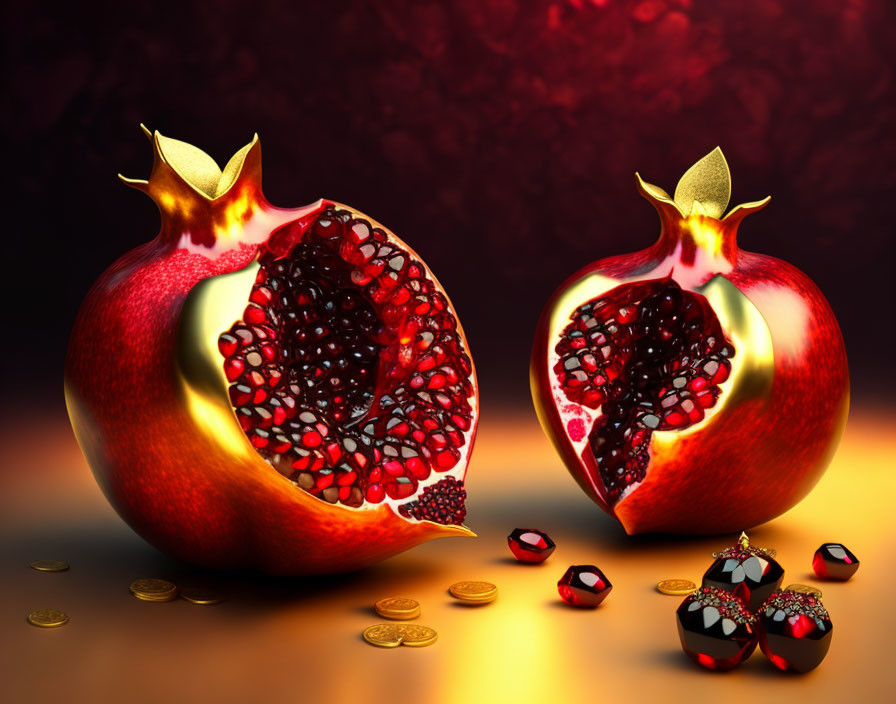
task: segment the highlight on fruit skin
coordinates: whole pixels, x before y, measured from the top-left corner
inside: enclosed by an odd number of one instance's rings
[[[177,559],[212,567],[254,567],[276,574],[320,574],[360,569],[434,537],[475,535],[464,526],[465,475],[476,433],[479,411],[477,378],[458,316],[440,284],[416,252],[381,224],[348,206],[324,199],[304,208],[286,209],[270,206],[261,192],[260,145],[257,136],[222,169],[202,150],[143,128],[153,145],[154,163],[149,180],[121,179],[154,198],[162,215],[157,238],[118,259],[99,279],[86,296],[72,330],[66,361],[65,396],[74,432],[100,487],[122,518],[149,542]]]
[[[703,534],[739,531],[777,517],[804,497],[821,477],[839,442],[848,412],[849,382],[844,343],[834,313],[814,283],[794,266],[775,258],[739,249],[736,232],[743,218],[764,208],[770,199],[736,206],[725,215],[731,191],[729,169],[718,147],[686,171],[672,196],[637,176],[638,191],[660,213],[660,238],[645,250],[593,261],[562,284],[548,302],[537,325],[530,366],[531,391],[539,420],[578,484],[600,507],[620,521],[627,533],[660,532]]]

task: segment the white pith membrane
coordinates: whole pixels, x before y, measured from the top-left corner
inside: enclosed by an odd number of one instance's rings
[[[275,232],[259,257],[260,268],[242,319],[218,338],[232,405],[244,432],[259,454],[297,487],[322,500],[353,510],[376,509],[384,503],[408,520],[461,524],[465,513],[463,483],[478,414],[474,372],[455,313],[431,272],[411,250],[388,232],[351,211],[329,204],[312,221],[288,225]]]
[[[718,409],[718,399],[729,390],[733,379],[730,359],[735,356],[735,346],[730,335],[703,294],[708,276],[702,267],[685,267],[667,259],[655,269],[633,278],[615,281],[598,277],[603,285],[591,286],[598,294],[582,298],[565,297],[568,308],[559,315],[565,323],[549,344],[547,366],[551,392],[567,439],[585,465],[591,485],[611,508],[635,491],[647,476],[654,453],[654,441],[662,437],[691,432],[707,422]],[[592,439],[599,426],[614,422],[606,413],[617,399],[633,386],[629,361],[622,347],[625,335],[617,329],[631,330],[642,322],[645,299],[670,290],[699,308],[704,332],[696,337],[700,353],[690,355],[677,354],[678,369],[664,367],[677,356],[647,370],[655,376],[641,387],[645,397],[622,403],[632,412],[620,426],[631,428],[630,436],[644,434],[636,452],[622,455],[621,486],[609,487],[601,473]],[[643,346],[663,339],[657,334],[636,338],[634,342]],[[583,346],[571,349],[569,334],[577,331],[584,333],[576,344]],[[680,331],[666,330],[667,342],[678,338]],[[583,374],[588,380],[583,386],[578,383]],[[601,446],[607,452],[606,438]],[[604,336],[591,339],[596,332]]]

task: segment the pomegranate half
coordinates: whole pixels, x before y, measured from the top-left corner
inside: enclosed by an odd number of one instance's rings
[[[75,322],[66,359],[65,395],[74,432],[103,492],[125,521],[154,546],[178,559],[213,567],[256,567],[275,574],[333,573],[362,568],[436,536],[473,536],[464,525],[464,478],[478,422],[478,386],[463,331],[444,291],[419,256],[385,227],[347,206],[324,200],[298,210],[272,207],[261,194],[260,146],[257,137],[232,158],[223,171],[203,151],[144,129],[154,145],[154,163],[149,181],[122,180],[150,195],[161,210],[161,231],[154,240],[123,256],[104,273],[88,293]]]
[[[658,210],[662,227],[658,241],[646,250],[596,261],[572,276],[554,293],[539,321],[531,358],[531,388],[539,419],[575,479],[599,506],[620,521],[629,534],[656,531],[701,534],[742,530],[778,516],[805,496],[821,477],[840,439],[848,410],[848,372],[844,344],[835,316],[820,291],[806,275],[783,260],[738,249],[737,228],[744,217],[763,208],[769,199],[737,206],[723,217],[730,195],[730,174],[722,152],[717,148],[692,167],[681,179],[673,197],[637,177],[640,193]]]

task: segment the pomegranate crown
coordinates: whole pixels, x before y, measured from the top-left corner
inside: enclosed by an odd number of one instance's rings
[[[769,202],[770,196],[758,201],[737,205],[723,217],[729,203],[731,194],[731,180],[729,167],[720,147],[716,147],[687,170],[679,181],[672,197],[660,187],[646,182],[636,173],[639,192],[654,205],[663,217],[672,216],[680,220],[685,220],[695,217],[706,217],[723,221],[738,221],[748,214],[762,209]]]
[[[234,154],[222,170],[213,158],[197,147],[182,141],[163,136],[159,131],[152,132],[142,123],[141,128],[153,146],[153,163],[150,177],[146,180],[126,178],[119,173],[119,177],[125,184],[151,196],[162,214],[162,236],[177,241],[189,240],[192,244],[212,248],[227,249],[240,239],[242,226],[258,208],[264,208],[266,204],[261,191],[261,150],[258,135]]]
[[[159,186],[170,186],[172,181],[186,186],[198,196],[207,200],[214,200],[227,194],[244,173],[256,166],[255,162],[260,160],[260,145],[257,132],[250,142],[235,153],[222,170],[211,156],[191,144],[164,136],[157,130],[153,132],[141,123],[140,128],[153,145],[154,162],[150,179],[131,179],[119,174],[122,182],[155,198],[160,190]]]

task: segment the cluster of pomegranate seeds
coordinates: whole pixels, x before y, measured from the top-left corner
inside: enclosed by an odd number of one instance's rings
[[[420,520],[427,520],[443,524],[462,524],[466,514],[465,504],[466,494],[463,483],[451,477],[446,477],[435,484],[425,488],[419,499],[401,505],[398,510],[402,515]]]
[[[622,285],[577,308],[555,349],[559,359],[553,369],[567,400],[591,409],[600,408],[602,413],[589,434],[589,442],[611,504],[619,499],[626,488],[643,480],[649,459],[647,450],[653,430],[681,430],[702,420],[706,410],[714,405],[720,393],[719,385],[728,378],[734,346],[726,339],[714,312],[704,296],[684,290],[673,280],[669,278]]]
[[[269,463],[303,489],[327,501],[355,507],[416,496],[420,482],[456,467],[472,423],[472,364],[462,344],[454,314],[421,263],[387,237],[386,233],[347,211],[328,207],[311,222],[296,222],[277,231],[259,257],[260,269],[242,319],[218,339],[232,403],[246,436]],[[458,524],[464,517],[462,483],[452,479],[427,488],[405,515]]]

